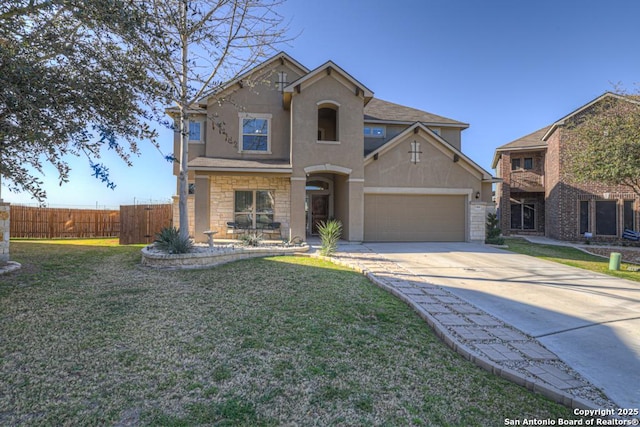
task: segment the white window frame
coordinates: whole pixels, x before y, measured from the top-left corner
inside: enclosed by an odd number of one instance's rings
[[[272,154],[271,148],[272,118],[272,114],[260,113],[239,113],[239,128],[238,151],[240,153],[268,154]],[[244,135],[243,131],[245,119],[263,119],[267,121],[267,150],[247,150],[243,149],[244,141]]]
[[[187,120],[188,138],[188,142],[192,144],[203,144],[205,141],[204,133],[205,127],[205,118],[195,118]],[[191,139],[191,123],[198,123],[200,126],[200,132],[199,139]]]

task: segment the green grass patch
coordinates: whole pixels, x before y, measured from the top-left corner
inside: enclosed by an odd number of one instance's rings
[[[609,270],[609,260],[600,256],[591,255],[573,247],[553,245],[544,245],[532,243],[520,238],[507,238],[505,242],[508,246],[508,250],[514,252],[539,258],[603,274],[635,281],[640,281],[640,272],[628,271],[625,270],[633,265],[625,263],[621,263],[621,269],[616,271]]]
[[[282,257],[248,260],[210,269],[187,271],[156,271],[139,266],[140,248],[130,247],[39,243],[14,241],[11,247],[13,258],[24,265],[22,270],[0,277],[0,311],[3,323],[0,337],[0,425],[151,425],[174,426],[209,425],[380,425],[475,426],[502,425],[504,418],[572,418],[570,410],[477,368],[447,348],[410,308],[357,273],[321,260],[304,257]]]

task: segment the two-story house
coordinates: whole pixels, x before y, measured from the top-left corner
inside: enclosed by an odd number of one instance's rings
[[[306,237],[317,233],[317,223],[330,218],[339,219],[343,225],[343,237],[350,241],[483,241],[487,209],[491,204],[493,177],[461,152],[461,133],[468,124],[374,98],[370,89],[330,60],[311,71],[285,53],[280,53],[255,68],[215,90],[191,109],[189,119],[189,212],[190,234],[200,241],[204,230],[218,231],[217,237],[231,237],[228,223],[258,229],[274,222],[279,223],[283,238]],[[178,153],[179,134],[173,142]],[[173,213],[177,224],[177,207]]]
[[[596,239],[605,240],[617,239],[621,237],[625,229],[638,230],[638,196],[629,187],[604,185],[596,182],[578,182],[570,175],[568,159],[574,147],[567,136],[565,128],[567,121],[593,112],[592,107],[609,97],[616,97],[626,102],[638,102],[633,99],[610,93],[606,93],[560,119],[551,125],[497,148],[495,152],[492,165],[501,181],[496,188],[496,198],[501,228],[504,235],[523,234],[543,235],[555,239],[576,241],[585,237],[585,233]]]

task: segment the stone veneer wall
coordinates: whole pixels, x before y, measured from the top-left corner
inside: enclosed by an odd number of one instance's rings
[[[195,209],[194,196],[189,194],[187,202],[187,210],[189,221],[189,235],[194,237],[195,233]],[[179,197],[174,195],[172,204],[173,214],[173,227],[179,228],[180,223],[179,204]]]
[[[289,177],[279,177],[239,175],[211,175],[210,188],[211,199],[210,204],[210,229],[218,231],[216,238],[237,238],[227,233],[227,222],[234,220],[234,199],[236,190],[275,190],[275,211],[274,222],[281,222],[281,231],[282,237],[288,237],[290,225],[290,194],[291,186]]]
[[[481,202],[470,202],[470,229],[469,240],[472,242],[484,243],[486,236],[486,227],[487,215],[490,213],[495,213],[495,205],[491,203]]]
[[[8,263],[9,259],[10,230],[10,204],[6,203],[0,202],[0,264]]]

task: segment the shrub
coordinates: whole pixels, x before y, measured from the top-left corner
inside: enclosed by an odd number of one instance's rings
[[[181,236],[180,231],[174,227],[166,227],[156,234],[155,245],[161,250],[171,254],[178,254],[187,253],[191,251],[193,247],[193,241],[187,236]]]
[[[498,227],[499,221],[496,214],[492,213],[487,214],[486,231],[486,236],[485,243],[487,244],[504,245],[504,238],[501,237],[501,229]]]
[[[338,220],[330,220],[326,222],[322,220],[317,228],[321,239],[321,246],[320,253],[325,256],[329,256],[336,252],[339,240],[340,240],[342,232],[342,223]]]
[[[262,233],[256,232],[252,232],[250,233],[246,233],[242,235],[241,234],[240,240],[242,245],[256,247],[260,245],[263,239],[263,237]]]

